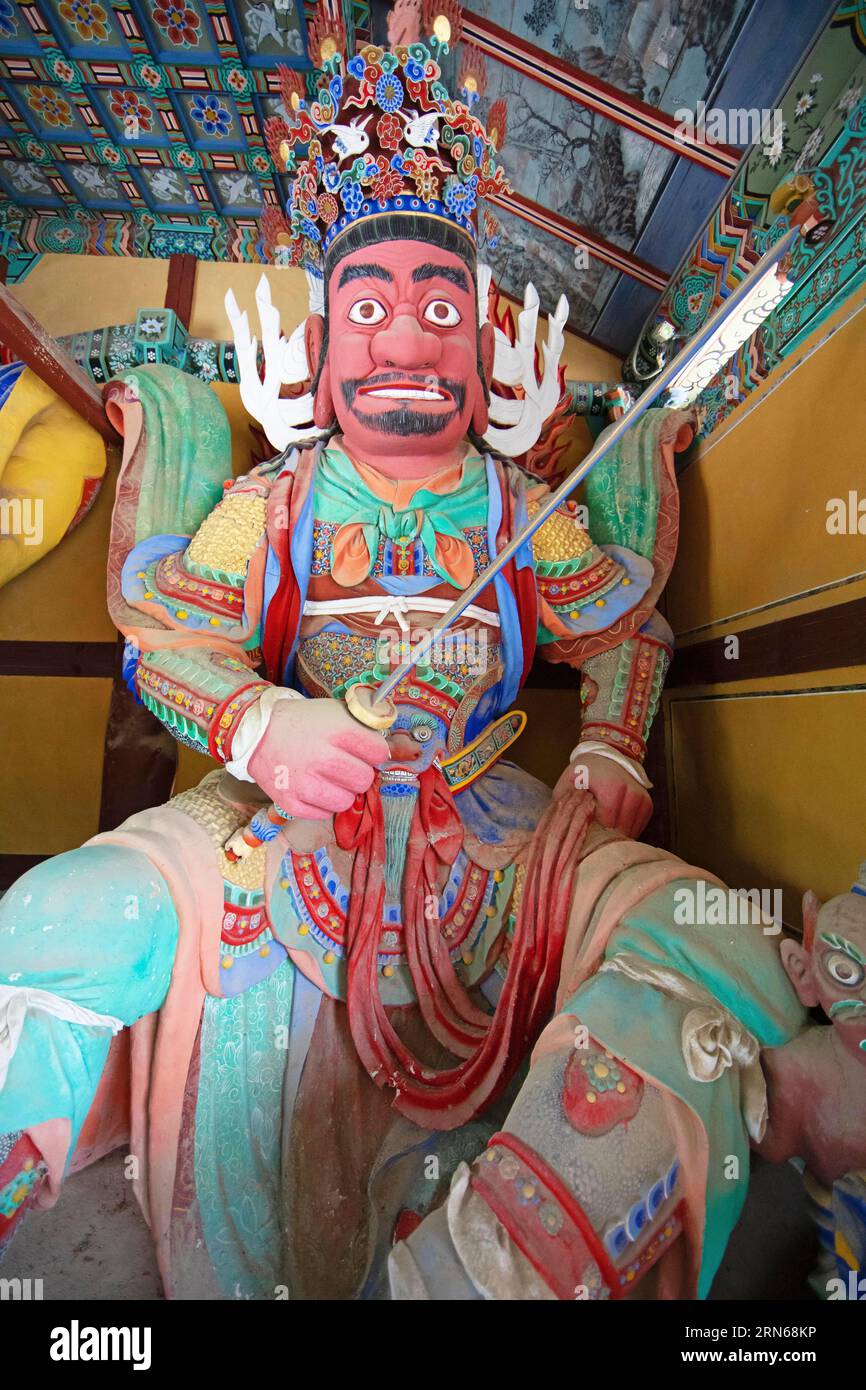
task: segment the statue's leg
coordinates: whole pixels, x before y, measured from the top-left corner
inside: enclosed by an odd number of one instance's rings
[[[673,1247],[682,1228],[682,1195],[676,1142],[668,1120],[664,1096],[601,1044],[576,1019],[559,1016],[540,1042],[541,1049],[500,1132],[471,1167],[458,1168],[447,1204],[427,1218],[390,1257],[392,1296],[399,1298],[465,1299],[469,1298],[590,1300],[650,1295],[653,1268]]]
[[[105,1065],[114,1024],[127,1026],[161,1006],[168,989],[178,934],[177,914],[165,880],[143,853],[115,845],[92,845],[54,857],[26,873],[0,901],[0,1249],[18,1212],[29,1204],[45,1168],[34,1127],[52,1124],[62,1146],[68,1133],[67,1157],[71,1157]]]
[[[711,887],[670,860],[654,864],[639,847],[615,839],[581,861],[562,971],[574,983],[534,1050],[532,1066],[502,1129],[484,1154],[456,1174],[447,1206],[426,1219],[391,1257],[392,1292],[398,1297],[582,1298],[645,1295],[653,1269],[663,1296],[706,1297],[745,1198],[749,1169],[749,1138],[760,1131],[766,1101],[758,1048],[792,1037],[802,1024],[802,1013],[779,962],[772,931],[750,922],[721,928],[712,920],[688,925],[684,910]]]

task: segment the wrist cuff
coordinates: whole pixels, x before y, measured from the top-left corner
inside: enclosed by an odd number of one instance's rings
[[[641,765],[604,743],[592,740],[580,741],[569,757],[569,763],[573,764],[579,757],[592,753],[615,762],[631,775],[644,789],[648,790],[653,786]]]
[[[231,747],[231,757],[225,764],[227,771],[239,780],[254,784],[255,780],[248,772],[248,763],[264,736],[273,710],[277,703],[284,699],[305,699],[299,692],[282,687],[266,686],[256,703],[244,712],[233,735]]]

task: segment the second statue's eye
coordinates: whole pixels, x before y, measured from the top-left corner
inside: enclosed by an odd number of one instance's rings
[[[866,973],[863,966],[845,951],[832,951],[825,957],[824,964],[827,971],[836,982],[844,987],[852,989],[857,988],[862,984]]]
[[[449,327],[456,326],[461,320],[461,314],[452,302],[442,299],[437,299],[430,302],[424,310],[424,318],[435,325],[442,327]]]
[[[382,322],[386,315],[386,310],[380,302],[371,298],[366,298],[358,301],[353,304],[348,313],[348,317],[352,322],[364,325],[374,325]]]

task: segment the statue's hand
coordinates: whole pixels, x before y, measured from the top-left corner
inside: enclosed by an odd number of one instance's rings
[[[631,838],[637,838],[645,827],[652,813],[652,801],[649,794],[628,771],[612,760],[595,753],[588,752],[569,765],[558,785],[577,786],[590,792],[596,798],[596,815],[601,824],[609,828],[617,829]]]
[[[284,700],[275,705],[265,732],[248,764],[250,774],[279,807],[291,815],[311,819],[323,819],[350,806],[357,794],[367,791],[373,782],[376,768],[390,759],[389,747],[382,735],[364,727],[351,716],[342,703],[334,699],[321,698],[305,700]]]

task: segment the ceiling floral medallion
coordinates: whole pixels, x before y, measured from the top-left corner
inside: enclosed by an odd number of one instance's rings
[[[139,133],[149,134],[152,130],[154,114],[150,107],[132,90],[125,89],[112,93],[110,104],[110,109],[120,122],[124,123],[129,122],[132,129]]]
[[[44,61],[49,74],[58,82],[66,86],[80,86],[81,75],[76,65],[66,58],[60,51],[55,49],[46,51],[43,56]]]
[[[108,12],[95,0],[61,0],[59,7],[60,15],[73,30],[85,41],[100,43],[109,39]]]
[[[196,47],[199,43],[200,20],[197,13],[183,4],[181,0],[156,0],[152,13],[154,21],[166,34],[171,43],[176,46]]]
[[[10,0],[0,0],[0,36],[9,37],[16,33],[17,26],[15,12],[15,8]]]
[[[48,86],[33,86],[26,89],[28,105],[43,123],[51,127],[62,128],[72,126],[74,117],[71,106],[57,91]]]
[[[222,103],[215,93],[195,95],[190,107],[190,115],[207,135],[221,137],[228,135],[232,121],[231,113]]]

